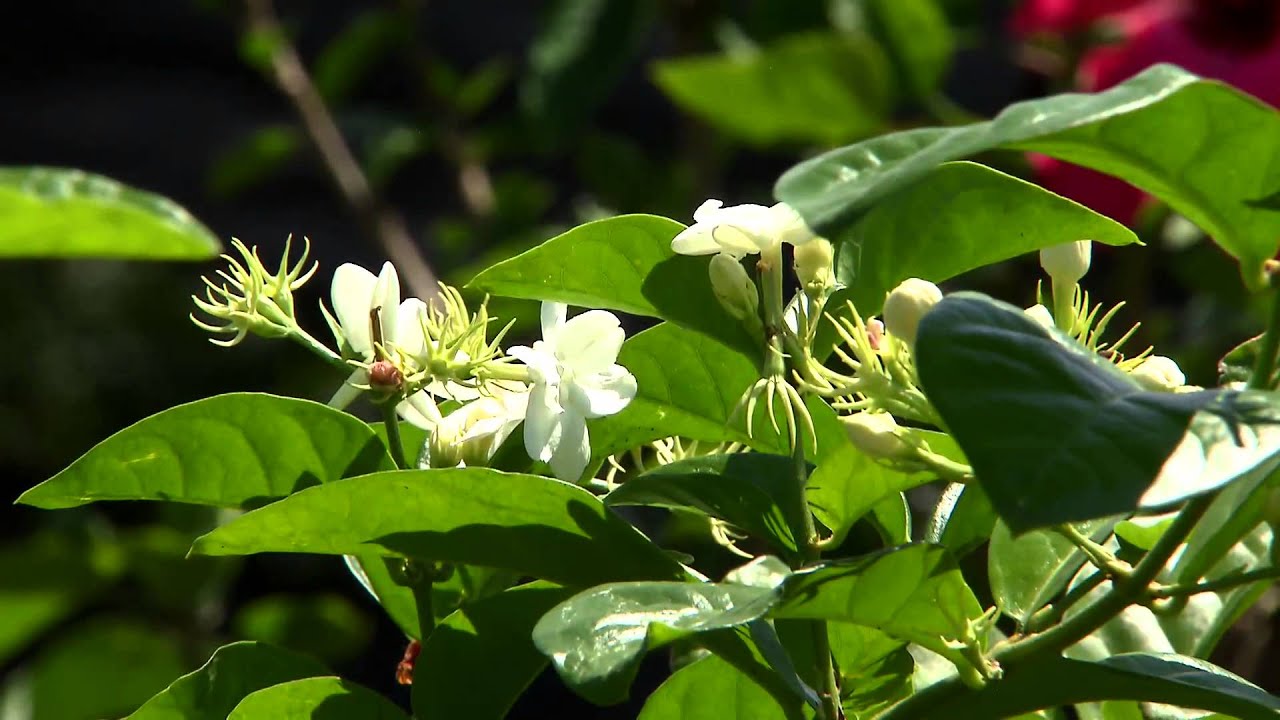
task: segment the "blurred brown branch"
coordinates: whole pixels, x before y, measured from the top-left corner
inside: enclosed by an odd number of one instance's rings
[[[291,103],[328,172],[345,201],[357,215],[366,230],[396,267],[403,281],[414,294],[425,300],[437,295],[437,279],[399,213],[381,202],[357,160],[346,143],[332,115],[322,99],[295,48],[286,36],[271,0],[245,0],[248,33],[269,40],[269,64],[273,80]]]

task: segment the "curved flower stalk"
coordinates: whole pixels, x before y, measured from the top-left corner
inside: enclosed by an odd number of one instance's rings
[[[616,362],[625,334],[617,317],[609,312],[595,309],[567,320],[567,305],[544,301],[541,314],[542,338],[531,347],[516,346],[509,349],[510,356],[524,363],[531,384],[524,430],[525,447],[531,458],[548,463],[558,479],[573,482],[579,481],[590,460],[590,446],[586,420],[611,415],[623,410],[636,394],[637,386],[634,376]]]

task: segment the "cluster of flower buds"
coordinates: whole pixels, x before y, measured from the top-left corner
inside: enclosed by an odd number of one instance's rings
[[[225,324],[215,325],[203,321],[192,314],[191,319],[197,326],[216,335],[233,335],[229,340],[211,338],[211,342],[226,347],[237,345],[250,333],[269,338],[287,337],[300,331],[295,318],[292,292],[303,286],[313,275],[319,265],[313,263],[308,269],[309,241],[304,238],[304,247],[300,258],[291,267],[289,260],[291,237],[286,242],[279,268],[274,272],[268,271],[259,256],[257,248],[249,248],[237,238],[231,243],[241,257],[237,259],[225,254],[221,256],[228,264],[228,269],[216,272],[221,283],[205,277],[206,299],[191,296],[198,310]]]

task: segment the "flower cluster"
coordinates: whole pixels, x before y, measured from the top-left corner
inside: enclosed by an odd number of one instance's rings
[[[225,323],[219,326],[192,319],[211,332],[236,334],[226,345],[236,344],[250,332],[267,337],[292,337],[350,373],[328,403],[342,409],[363,394],[429,434],[418,461],[420,467],[448,467],[486,464],[521,423],[525,448],[531,459],[547,463],[559,479],[578,482],[590,463],[591,451],[586,421],[621,412],[636,394],[636,379],[616,361],[625,335],[616,315],[595,309],[569,319],[565,304],[543,303],[541,341],[503,351],[500,343],[510,325],[489,340],[486,304],[471,313],[458,290],[444,285],[429,303],[417,298],[402,298],[398,274],[390,262],[376,275],[357,265],[343,264],[334,272],[331,290],[332,312],[321,306],[339,349],[335,353],[301,329],[294,315],[292,294],[314,273],[314,265],[304,273],[305,258],[289,268],[286,257],[277,273],[267,272],[254,250],[236,241],[244,262],[228,258],[230,272],[218,272],[225,284],[209,282],[208,300],[195,299],[198,308]],[[456,406],[448,414],[441,409],[445,400]]]

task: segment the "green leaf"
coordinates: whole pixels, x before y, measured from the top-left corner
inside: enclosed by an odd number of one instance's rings
[[[466,286],[501,296],[562,302],[572,305],[615,310],[632,314],[666,319],[706,334],[752,357],[759,355],[758,346],[740,323],[725,312],[713,293],[708,274],[709,258],[678,255],[671,250],[671,242],[685,226],[675,221],[653,215],[624,215],[588,222],[479,273]]]
[[[233,197],[256,187],[271,179],[306,147],[306,138],[301,129],[293,125],[268,125],[257,129],[235,141],[231,147],[221,150],[209,172],[207,179],[209,192],[219,198]]]
[[[819,521],[832,532],[832,547],[839,546],[853,525],[885,499],[932,480],[934,475],[922,472],[906,473],[891,469],[873,460],[851,445],[846,445],[827,457],[810,476],[806,488],[809,506]]]
[[[20,496],[17,502],[47,509],[67,508],[102,500],[158,500],[238,508],[254,507],[324,481],[394,467],[383,446],[368,425],[353,416],[315,402],[255,393],[238,393],[217,396],[174,407],[140,421],[100,442],[66,469]]]
[[[45,644],[28,670],[33,676],[29,706],[32,720],[66,720],[70,718],[120,717],[142,704],[185,669],[177,636],[161,631],[155,626],[130,617],[97,616],[93,620],[73,626],[52,642]]]
[[[571,595],[572,590],[540,581],[514,587],[452,613],[435,630],[422,648],[416,666],[424,671],[415,674],[413,686],[413,706],[417,716],[427,718],[502,718],[525,689],[545,667],[548,661],[532,644],[531,631],[541,616]],[[483,687],[475,687],[474,680],[484,677]]]
[[[373,9],[362,12],[345,23],[340,33],[326,45],[315,61],[313,76],[315,87],[330,106],[341,106],[360,85],[372,70],[410,36],[411,30],[404,22],[401,14],[383,9]]]
[[[253,692],[284,682],[327,674],[325,667],[311,658],[259,642],[242,641],[220,647],[202,667],[177,679],[163,691],[149,700],[125,720],[224,720],[240,701]]]
[[[965,485],[954,483],[945,489],[932,515],[924,538],[926,542],[938,544],[946,547],[957,558],[962,557],[986,542],[991,535],[997,518],[989,500],[979,484]]]
[[[1174,575],[1178,582],[1194,582],[1200,578],[1234,546],[1253,531],[1266,518],[1275,488],[1280,487],[1280,471],[1268,473],[1251,473],[1246,480],[1232,484],[1218,494],[1188,537],[1186,546],[1179,557]]]
[[[1162,510],[1251,474],[1275,467],[1280,435],[1277,430],[1280,395],[1254,392],[1146,392],[1112,364],[1026,317],[1021,310],[974,293],[957,293],[942,300],[923,318],[915,350],[922,385],[971,463],[995,510],[1015,533],[1044,526],[1142,510]]]
[[[891,546],[910,542],[913,523],[909,503],[904,493],[895,493],[882,498],[871,507],[867,518],[878,533],[886,546]]]
[[[1251,378],[1256,365],[1262,336],[1258,335],[1237,345],[1222,357],[1218,364],[1218,385],[1224,386],[1230,383],[1241,382],[1248,382]]]
[[[349,720],[354,717],[363,720],[410,720],[408,715],[388,699],[364,687],[338,677],[314,677],[284,683],[257,691],[244,698],[227,717],[227,720],[261,720],[268,717],[274,720]]]
[[[415,467],[421,455],[428,438],[428,432],[406,421],[402,421],[398,423],[401,440],[401,448],[406,462]],[[386,435],[386,425],[381,422],[369,423],[370,428],[389,451],[389,445]],[[451,410],[446,407],[440,408],[442,415],[447,416]],[[439,405],[444,405],[453,401],[445,401]]]
[[[237,636],[280,646],[336,664],[348,661],[359,655],[371,641],[373,628],[368,617],[355,608],[344,596],[333,594],[311,595],[274,595],[258,598],[241,608],[232,619],[232,626]]]
[[[657,6],[652,0],[558,0],[550,6],[529,52],[528,71],[520,86],[521,103],[541,133],[552,142],[571,141],[615,88],[617,81],[634,61],[657,18]]]
[[[710,455],[692,458],[661,466],[627,482],[609,494],[604,501],[607,506],[644,505],[693,510],[728,522],[756,537],[764,539],[783,552],[795,553],[799,546],[797,539],[803,532],[803,509],[796,500],[794,461],[789,457],[752,453]]]
[[[981,616],[981,608],[943,548],[911,544],[845,562],[823,565],[780,576],[781,583],[774,588],[768,584],[644,582],[611,583],[582,592],[548,612],[533,630],[534,644],[549,657],[566,683],[591,701],[605,705],[623,700],[640,658],[648,650],[689,635],[742,625],[763,617],[829,620],[876,628],[894,636],[928,646],[942,647],[942,637],[962,637],[969,621]]]
[[[1089,662],[1059,658],[1048,658],[1010,670],[1000,682],[991,683],[981,690],[967,694],[963,702],[948,705],[947,715],[958,720],[993,720],[1041,708],[1106,700],[1138,700],[1213,711],[1244,720],[1273,720],[1280,707],[1280,700],[1242,679],[1206,662],[1179,655],[1132,653],[1114,656],[1098,662]]]
[[[505,569],[567,585],[586,585],[628,578],[678,578],[683,574],[678,564],[622,519],[605,509],[598,499],[581,488],[544,477],[505,473],[485,468],[382,472],[314,487],[247,514],[197,539],[191,551],[201,555],[240,555],[267,552],[294,552],[347,555],[376,550],[395,555]]]
[[[0,547],[0,575],[6,579],[0,586],[0,616],[5,620],[0,625],[0,664],[4,664],[47,630],[99,595],[124,570],[124,559],[120,546],[107,538],[95,537],[82,539],[47,530],[25,538],[12,540]]]
[[[803,162],[785,173],[775,186],[776,197],[796,207],[812,227],[830,237],[838,236],[880,200],[917,182],[939,164],[999,148],[1038,151],[1120,177],[1156,195],[1206,231],[1221,247],[1240,260],[1246,283],[1255,288],[1261,284],[1260,264],[1274,254],[1280,232],[1280,211],[1264,202],[1280,188],[1280,167],[1270,162],[1280,142],[1280,114],[1262,102],[1220,83],[1204,81],[1171,65],[1157,65],[1121,84],[1095,95],[1066,94],[1011,105],[992,121],[954,128],[927,128],[891,134],[842,148]]]
[[[1025,533],[1015,538],[1005,523],[997,522],[991,535],[988,563],[991,588],[996,604],[1002,612],[1018,621],[1020,627],[1024,626],[1033,614],[1056,596],[1085,562],[1085,556],[1067,538],[1052,530],[1039,530]],[[1088,538],[1108,534],[1114,521],[1096,520],[1077,525],[1076,529]]]
[[[867,717],[904,698],[912,692],[912,677],[915,663],[904,642],[872,628],[840,623],[828,624],[829,643],[841,678],[841,703],[847,714],[857,717]]]
[[[882,127],[890,109],[892,94],[889,64],[878,44],[863,34],[812,33],[789,36],[759,50],[745,53],[670,59],[657,62],[652,70],[655,82],[673,102],[729,136],[760,146],[784,142],[814,142],[827,145],[847,141],[874,133]]]
[[[936,93],[949,66],[955,42],[947,19],[934,0],[872,0],[861,4],[873,35],[884,45],[900,83],[918,98],[927,98]]]
[[[697,661],[676,671],[647,698],[638,720],[714,720],[729,717],[745,720],[798,720],[803,716],[795,707],[784,708],[772,694],[749,677],[719,657],[711,656]]]
[[[158,195],[132,188],[105,177],[71,169],[44,167],[0,167],[0,257],[49,257],[64,258],[93,257],[162,260],[202,260],[217,256],[222,247],[216,236],[179,205]]]

